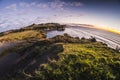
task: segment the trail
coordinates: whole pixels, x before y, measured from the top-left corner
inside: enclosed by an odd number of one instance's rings
[[[74,37],[81,37],[79,38],[83,37],[90,38],[91,36],[95,37],[98,41],[101,41],[107,44],[108,44],[109,47],[116,48],[117,45],[120,46],[120,35],[118,34],[106,31],[94,28],[90,28],[81,26],[70,26],[66,28],[65,31],[52,31],[47,33],[47,37],[49,38],[53,37],[57,35],[63,35],[64,33],[68,33],[70,35]],[[12,67],[16,67],[14,66],[16,63],[16,61],[21,60],[21,56],[18,54],[13,53],[9,53],[4,56],[0,58],[0,76],[4,76],[2,75],[7,74],[7,72],[11,71]],[[26,70],[29,66],[29,68],[33,67],[34,68],[33,64],[34,65],[37,65],[35,66],[39,65],[39,63],[47,62],[45,61],[49,59],[47,58],[53,55],[52,53],[51,55],[49,54],[50,55],[46,54],[45,55],[40,58],[42,59],[35,59],[29,63],[26,67]],[[7,43],[0,43],[0,54],[7,49],[14,47],[20,43],[22,42],[9,42]]]
[[[15,41],[13,42],[0,42],[0,54],[4,51],[10,48],[14,47],[20,43],[24,41]]]
[[[10,53],[12,52],[6,54],[0,58],[0,76],[5,76],[3,75],[8,73],[6,72],[9,72],[12,68],[14,65],[14,63],[15,65],[18,58],[19,60],[20,56],[21,55],[14,53]],[[2,54],[2,52],[10,48],[14,47],[20,43],[22,42],[6,42],[4,43],[0,43],[0,54]]]

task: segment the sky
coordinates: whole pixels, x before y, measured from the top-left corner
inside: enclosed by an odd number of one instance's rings
[[[54,22],[61,23],[72,23],[83,24],[87,24],[99,26],[104,28],[113,29],[120,31],[120,0],[0,0],[0,32],[3,31],[9,30],[10,29],[14,29],[22,27],[35,23],[39,24],[40,23]]]

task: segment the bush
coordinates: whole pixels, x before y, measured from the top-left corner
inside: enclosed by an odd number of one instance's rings
[[[57,42],[70,43],[80,43],[80,39],[77,37],[78,38],[74,37],[76,38],[69,36],[69,35],[65,33],[62,37],[62,35],[58,35],[52,38],[51,38],[53,42]]]
[[[96,42],[97,41],[95,37],[91,36],[90,41],[92,42]]]

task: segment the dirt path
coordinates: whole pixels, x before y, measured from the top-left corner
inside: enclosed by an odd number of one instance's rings
[[[1,59],[0,60],[0,76],[3,76],[9,72],[12,68],[12,66],[13,68],[16,63],[16,61],[20,56],[17,54],[11,53],[7,55]]]
[[[20,41],[18,42],[0,42],[0,54],[5,50],[13,47],[22,42]]]
[[[15,53],[9,53],[0,58],[0,78],[2,75],[3,77],[5,73],[6,75],[8,71],[9,72],[11,70],[14,65],[14,63],[15,65],[18,58],[19,60],[20,55]],[[4,50],[14,47],[20,43],[22,42],[8,42],[6,43],[0,43],[0,55]]]

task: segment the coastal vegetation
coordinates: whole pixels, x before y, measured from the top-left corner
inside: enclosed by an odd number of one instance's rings
[[[23,29],[25,30],[18,32],[10,33],[0,37],[0,39],[4,41],[25,40],[24,44],[19,45],[15,47],[13,47],[3,52],[9,54],[10,52],[21,55],[20,56],[20,58],[17,63],[13,66],[11,70],[6,73],[8,74],[0,78],[3,80],[119,80],[120,78],[120,52],[119,52],[114,49],[108,47],[107,44],[98,41],[93,37],[91,37],[87,39],[83,37],[82,38],[76,37],[72,37],[68,34],[65,33],[64,35],[58,35],[52,38],[46,38],[46,34],[45,33],[47,29],[38,29],[35,24],[34,24],[24,28]],[[55,24],[53,29],[53,22],[52,24],[42,24],[40,25],[48,26],[50,30],[57,29]],[[28,27],[29,27],[30,30],[28,30]],[[51,25],[52,27],[51,29],[50,27]]]
[[[38,39],[45,38],[46,37],[45,33],[41,31],[30,30],[28,31],[18,32],[5,35],[1,37],[0,38],[0,42],[1,42],[5,41],[3,42],[7,41],[5,42],[12,41],[22,40],[33,39]]]

